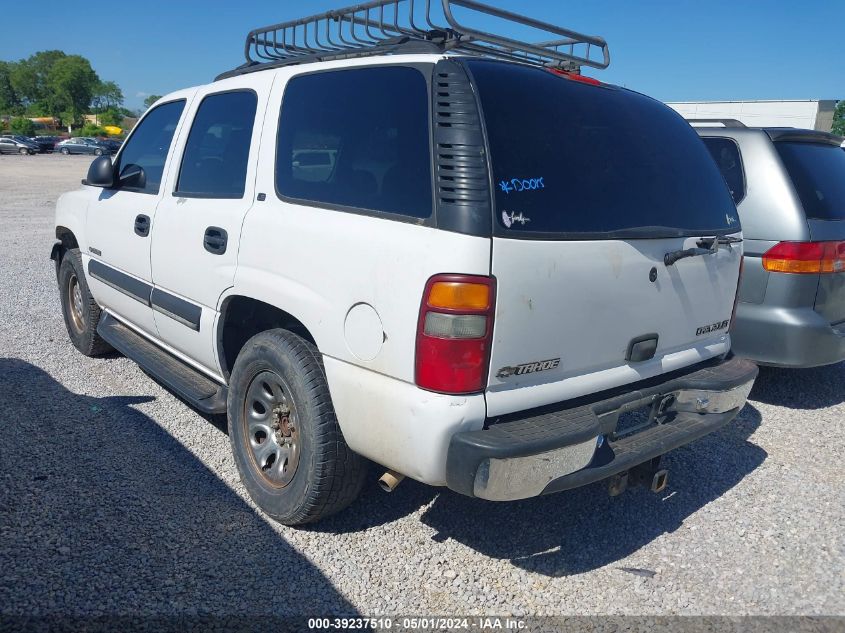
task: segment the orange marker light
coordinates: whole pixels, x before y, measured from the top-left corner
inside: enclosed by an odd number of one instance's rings
[[[428,305],[431,307],[458,310],[486,310],[490,305],[490,289],[489,285],[462,282],[440,281],[432,284],[428,299]]]

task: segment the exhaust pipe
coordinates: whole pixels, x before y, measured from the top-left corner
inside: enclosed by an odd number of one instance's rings
[[[664,469],[655,472],[653,476],[650,488],[652,492],[658,493],[663,491],[666,487],[668,483],[668,471]]]
[[[405,476],[393,470],[388,470],[379,478],[378,483],[382,490],[386,492],[391,492],[404,480]]]

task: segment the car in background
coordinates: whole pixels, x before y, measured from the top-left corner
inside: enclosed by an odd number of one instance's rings
[[[699,134],[721,171],[737,205],[744,236],[744,269],[732,332],[733,352],[764,365],[800,368],[827,365],[845,360],[845,156],[841,150],[842,138],[828,133],[792,128],[750,128],[735,120],[718,120],[724,127],[713,127],[711,122],[693,121]]]
[[[73,137],[55,145],[55,150],[65,155],[74,154],[88,154],[100,156],[100,155],[112,153],[111,150],[99,142],[95,139],[80,137]]]
[[[26,137],[18,135],[4,135],[0,137],[0,154],[13,154],[32,155],[39,152],[38,146]]]
[[[107,138],[105,139],[97,139],[98,142],[104,146],[107,147],[110,153],[114,154],[121,148],[122,142],[118,140],[114,139]]]
[[[57,143],[61,140],[60,137],[52,136],[36,136],[29,139],[38,146],[40,153],[49,153],[53,152]]]

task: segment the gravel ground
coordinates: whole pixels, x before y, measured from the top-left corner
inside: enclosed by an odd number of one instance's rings
[[[845,441],[839,431],[845,416],[845,364],[807,372],[763,370],[748,405],[734,424],[665,458],[671,474],[669,488],[658,496],[639,488],[610,499],[603,484],[514,504],[491,504],[406,481],[390,496],[377,489],[374,473],[357,505],[316,527],[296,530],[274,524],[252,505],[239,481],[222,420],[206,418],[189,408],[120,355],[88,360],[72,348],[62,323],[50,253],[54,204],[60,192],[76,187],[91,160],[80,156],[0,157],[0,478],[0,613],[42,615],[327,614],[446,614],[484,612],[527,614],[845,614],[845,504],[842,470]]]

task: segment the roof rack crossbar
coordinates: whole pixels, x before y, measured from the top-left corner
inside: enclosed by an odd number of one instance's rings
[[[576,71],[585,66],[601,69],[606,68],[610,62],[608,46],[603,38],[584,34],[473,0],[407,0],[371,0],[350,7],[255,29],[248,33],[244,49],[246,63],[228,75],[257,70],[256,66],[293,64],[311,60],[352,57],[385,52],[385,48],[393,46],[393,52],[399,52],[396,44],[400,39],[433,43],[443,50],[490,56]],[[469,17],[497,18],[518,26],[547,34],[547,40],[532,42],[478,28],[455,17],[454,8],[460,8]]]

